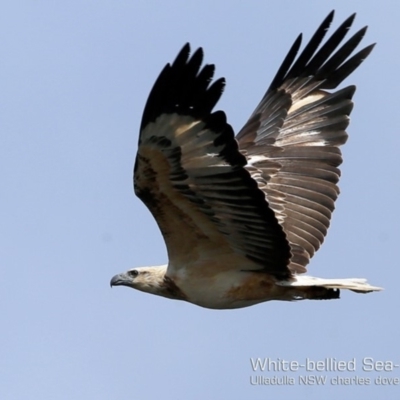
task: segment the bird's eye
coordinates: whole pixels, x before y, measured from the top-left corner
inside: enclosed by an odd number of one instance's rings
[[[132,277],[135,277],[140,273],[136,270],[132,270],[128,272],[128,275]]]

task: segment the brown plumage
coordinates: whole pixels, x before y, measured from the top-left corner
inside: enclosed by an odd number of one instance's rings
[[[116,276],[111,281],[112,285],[123,285],[167,297],[181,299],[209,308],[238,308],[269,300],[323,299],[338,298],[340,287],[363,293],[380,289],[358,279],[341,279],[331,280],[302,276],[310,259],[323,242],[339,190],[337,186],[342,158],[339,146],[345,143],[355,86],[333,91],[372,51],[373,44],[352,55],[367,30],[362,28],[346,42],[341,44],[354,19],[354,15],[348,18],[321,47],[322,41],[334,16],[331,11],[300,55],[296,58],[301,42],[301,35],[295,41],[262,100],[236,138],[222,111],[212,111],[223,91],[224,79],[213,81],[214,65],[201,67],[204,52],[200,48],[190,57],[190,46],[185,45],[173,63],[166,65],[153,87],[144,110],[134,173],[135,192],[151,211],[165,239],[169,260],[166,266],[137,268]]]

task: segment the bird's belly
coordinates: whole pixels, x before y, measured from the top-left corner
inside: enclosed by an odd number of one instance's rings
[[[227,271],[213,276],[181,277],[175,277],[174,282],[185,295],[187,301],[202,307],[214,309],[230,309],[246,307],[262,302],[278,298],[281,288],[275,285],[275,280],[268,274],[261,272],[250,272],[237,270],[239,271]]]

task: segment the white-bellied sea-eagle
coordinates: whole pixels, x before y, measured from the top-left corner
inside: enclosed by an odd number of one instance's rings
[[[236,137],[223,112],[213,110],[223,91],[225,83],[223,78],[213,81],[214,65],[201,66],[203,55],[201,47],[190,56],[189,43],[184,46],[173,63],[165,66],[152,88],[143,113],[134,172],[134,187],[136,195],[145,203],[157,222],[166,243],[169,260],[168,265],[134,268],[111,278],[111,286],[122,285],[169,298],[184,300],[200,306],[215,309],[227,309],[244,307],[270,300],[337,299],[341,288],[363,293],[379,290],[362,279],[323,279],[303,275],[311,258],[323,242],[339,191],[337,186],[342,158],[339,146],[345,143],[355,87],[349,86],[339,90],[333,90],[362,63],[375,45],[370,45],[352,55],[366,31],[366,26],[341,45],[356,15],[351,16],[321,45],[333,18],[331,11],[299,56],[302,35],[295,41],[260,103]]]

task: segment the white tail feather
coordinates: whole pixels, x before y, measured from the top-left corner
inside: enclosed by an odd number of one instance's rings
[[[339,279],[326,279],[300,275],[295,277],[290,281],[282,281],[275,283],[280,286],[295,287],[322,287],[330,289],[346,289],[351,290],[357,292],[365,293],[373,291],[378,291],[383,290],[383,288],[374,286],[368,284],[366,279],[353,278]]]

